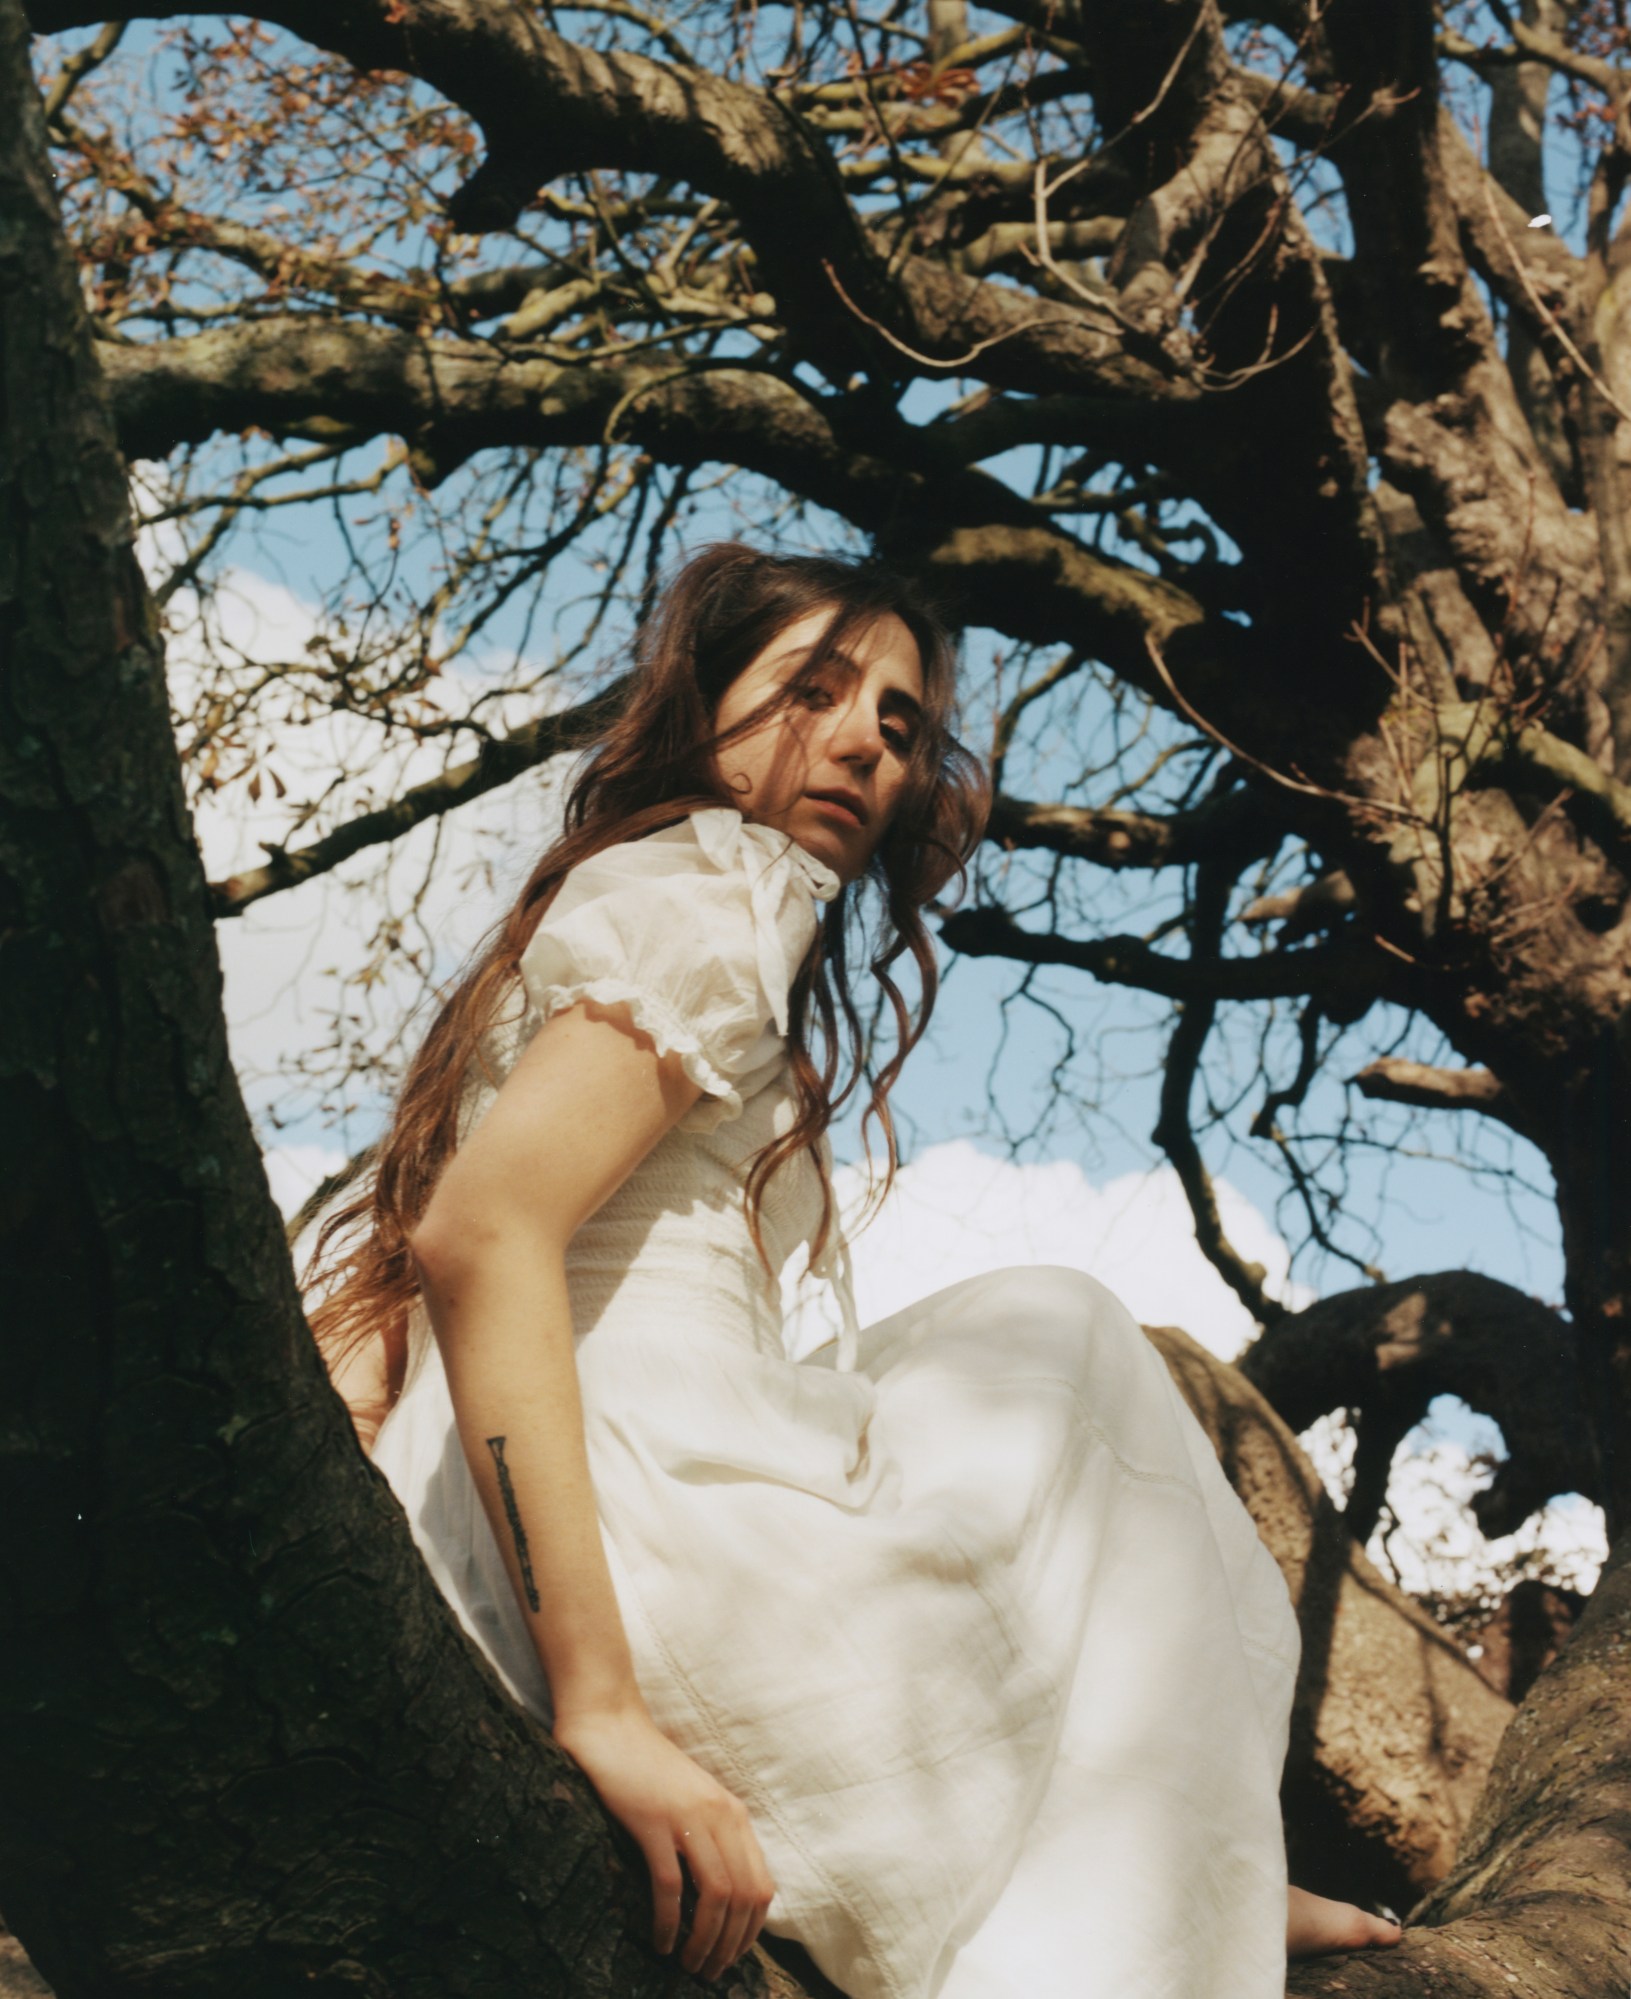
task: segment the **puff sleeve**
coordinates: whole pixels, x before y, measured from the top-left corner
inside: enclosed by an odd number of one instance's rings
[[[583,1000],[628,1006],[632,1020],[662,1053],[676,1055],[707,1098],[706,1122],[714,1125],[741,1114],[744,1082],[778,1056],[788,1025],[788,991],[818,928],[816,904],[838,894],[838,876],[779,831],[748,821],[730,808],[712,808],[641,840],[609,847],[570,871],[519,959],[528,1010],[539,1023]]]

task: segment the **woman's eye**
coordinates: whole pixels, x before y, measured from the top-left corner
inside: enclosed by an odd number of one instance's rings
[[[797,688],[796,697],[811,707],[819,708],[831,706],[832,696],[828,690],[816,684],[810,684]]]
[[[900,755],[905,756],[909,754],[913,746],[913,738],[911,732],[898,726],[885,726],[881,732],[886,743]]]

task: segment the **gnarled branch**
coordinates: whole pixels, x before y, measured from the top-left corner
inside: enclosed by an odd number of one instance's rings
[[[1360,1450],[1347,1520],[1356,1539],[1367,1539],[1380,1513],[1394,1450],[1439,1394],[1453,1394],[1499,1423],[1509,1452],[1489,1487],[1474,1497],[1473,1510],[1482,1531],[1491,1536],[1512,1532],[1553,1495],[1572,1491],[1596,1497],[1601,1479],[1591,1449],[1574,1328],[1558,1314],[1508,1285],[1475,1272],[1451,1271],[1338,1293],[1281,1320],[1255,1342],[1238,1364],[1296,1432],[1337,1407],[1356,1409]]]
[[[1284,835],[1267,802],[1256,789],[1237,786],[1187,811],[1168,815],[1020,800],[1003,794],[996,798],[987,835],[1000,845],[1014,848],[1041,849],[1115,869],[1187,866],[1206,858],[1227,858],[1239,867],[1272,851]]]

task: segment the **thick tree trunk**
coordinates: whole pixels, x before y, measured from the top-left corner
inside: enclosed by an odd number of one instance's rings
[[[0,1908],[61,1995],[436,1994],[670,1992],[685,1976],[646,1948],[646,1887],[573,1767],[503,1694],[433,1587],[386,1486],[360,1455],[303,1324],[283,1236],[227,1055],[209,902],[178,779],[155,631],[131,548],[123,479],[70,261],[58,227],[20,7],[0,0],[0,1099],[13,1171],[0,1214],[6,1416],[0,1430]]]
[[[1582,1061],[1567,1106],[1567,1123],[1553,1158],[1566,1263],[1566,1297],[1574,1323],[1580,1330],[1579,1351],[1587,1404],[1592,1411],[1601,1471],[1601,1493],[1612,1539],[1631,1529],[1631,1143],[1631,1073],[1623,1027],[1605,1025],[1596,1037],[1595,1061]]]

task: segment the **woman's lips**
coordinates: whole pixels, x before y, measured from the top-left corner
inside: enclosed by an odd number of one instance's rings
[[[854,807],[835,797],[821,794],[807,794],[809,802],[825,811],[841,822],[849,826],[859,828],[865,823],[860,814]]]

